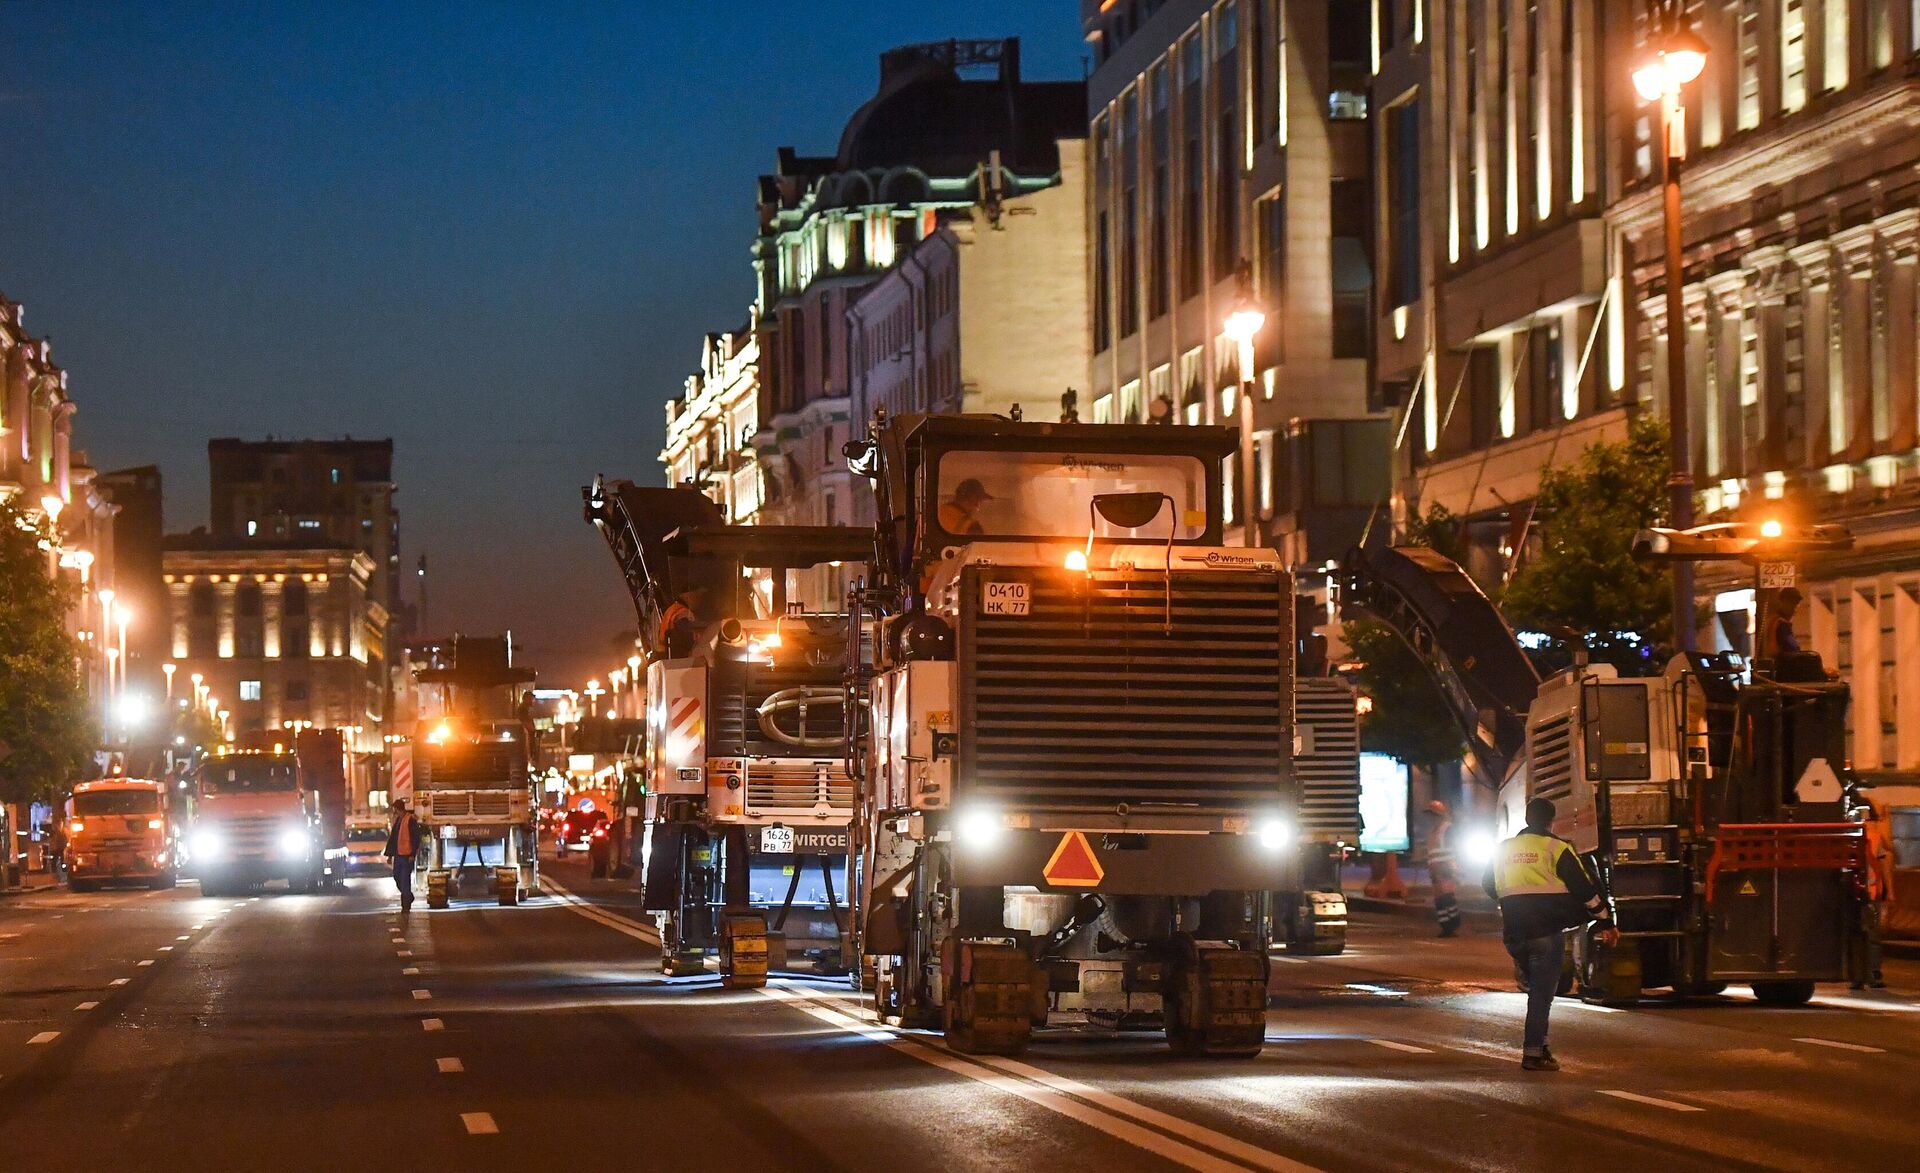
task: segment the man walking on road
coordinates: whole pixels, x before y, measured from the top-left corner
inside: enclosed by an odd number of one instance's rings
[[[1570,844],[1550,832],[1557,811],[1551,801],[1537,797],[1527,804],[1525,829],[1502,843],[1483,882],[1487,893],[1498,900],[1503,920],[1503,940],[1526,984],[1527,998],[1522,1068],[1531,1071],[1560,1069],[1548,1045],[1549,1018],[1564,963],[1564,930],[1598,922],[1603,941],[1613,947],[1619,938],[1604,899]]]
[[[1456,935],[1463,920],[1457,897],[1458,873],[1452,846],[1452,822],[1449,808],[1444,801],[1436,799],[1429,803],[1428,809],[1435,819],[1427,839],[1426,854],[1435,915],[1440,937],[1449,938]]]
[[[415,859],[422,846],[425,833],[424,825],[411,812],[405,799],[396,799],[393,804],[394,817],[383,853],[392,860],[393,876],[400,895],[402,913],[409,911],[414,900],[413,875]]]

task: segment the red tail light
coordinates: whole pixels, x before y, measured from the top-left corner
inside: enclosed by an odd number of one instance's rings
[[[592,833],[594,838],[604,838],[607,834],[607,829],[603,826],[595,828]]]

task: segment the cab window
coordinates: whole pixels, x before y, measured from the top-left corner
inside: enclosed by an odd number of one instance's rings
[[[83,816],[137,815],[158,813],[161,809],[160,795],[152,790],[108,790],[74,794],[72,802],[73,813],[76,817]]]
[[[938,505],[935,520],[952,538],[1086,539],[1091,524],[1094,536],[1119,540],[1166,541],[1171,526],[1174,541],[1196,541],[1207,531],[1208,473],[1200,458],[1176,454],[962,451],[943,452],[937,464]],[[1115,527],[1090,509],[1094,497],[1101,494],[1164,492],[1173,505],[1138,530]]]

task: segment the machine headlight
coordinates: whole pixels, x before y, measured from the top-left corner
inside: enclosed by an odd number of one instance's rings
[[[216,859],[223,853],[225,845],[223,836],[217,831],[211,828],[197,828],[190,837],[189,846],[192,856],[197,859]]]
[[[296,859],[306,856],[310,838],[304,830],[290,829],[283,832],[278,840],[279,853],[285,858]]]
[[[953,820],[953,836],[956,844],[971,850],[983,850],[993,848],[1003,838],[1005,830],[1004,820],[998,810],[984,805],[971,805],[956,811]]]
[[[1294,827],[1287,820],[1277,817],[1270,817],[1260,821],[1255,829],[1261,847],[1271,852],[1285,852],[1293,847],[1295,839]]]
[[[1460,844],[1462,854],[1473,867],[1478,870],[1486,868],[1493,860],[1497,846],[1497,840],[1490,831],[1483,829],[1475,829],[1467,832],[1462,838]]]

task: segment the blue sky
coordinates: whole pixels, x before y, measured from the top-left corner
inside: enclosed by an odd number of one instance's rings
[[[433,627],[483,633],[511,626],[549,679],[611,664],[610,639],[632,619],[610,558],[578,513],[577,487],[597,471],[655,481],[665,401],[697,361],[700,334],[745,320],[754,181],[784,144],[829,154],[845,119],[874,89],[881,50],[922,40],[1020,35],[1027,77],[1078,78],[1083,70],[1076,5],[1065,0],[926,0],[920,3],[404,3],[190,4],[20,0],[0,5],[0,291],[24,304],[28,330],[51,338],[78,405],[77,440],[101,469],[156,462],[164,471],[170,529],[206,521],[205,440],[216,435],[394,437],[407,566],[424,550],[431,560]]]

